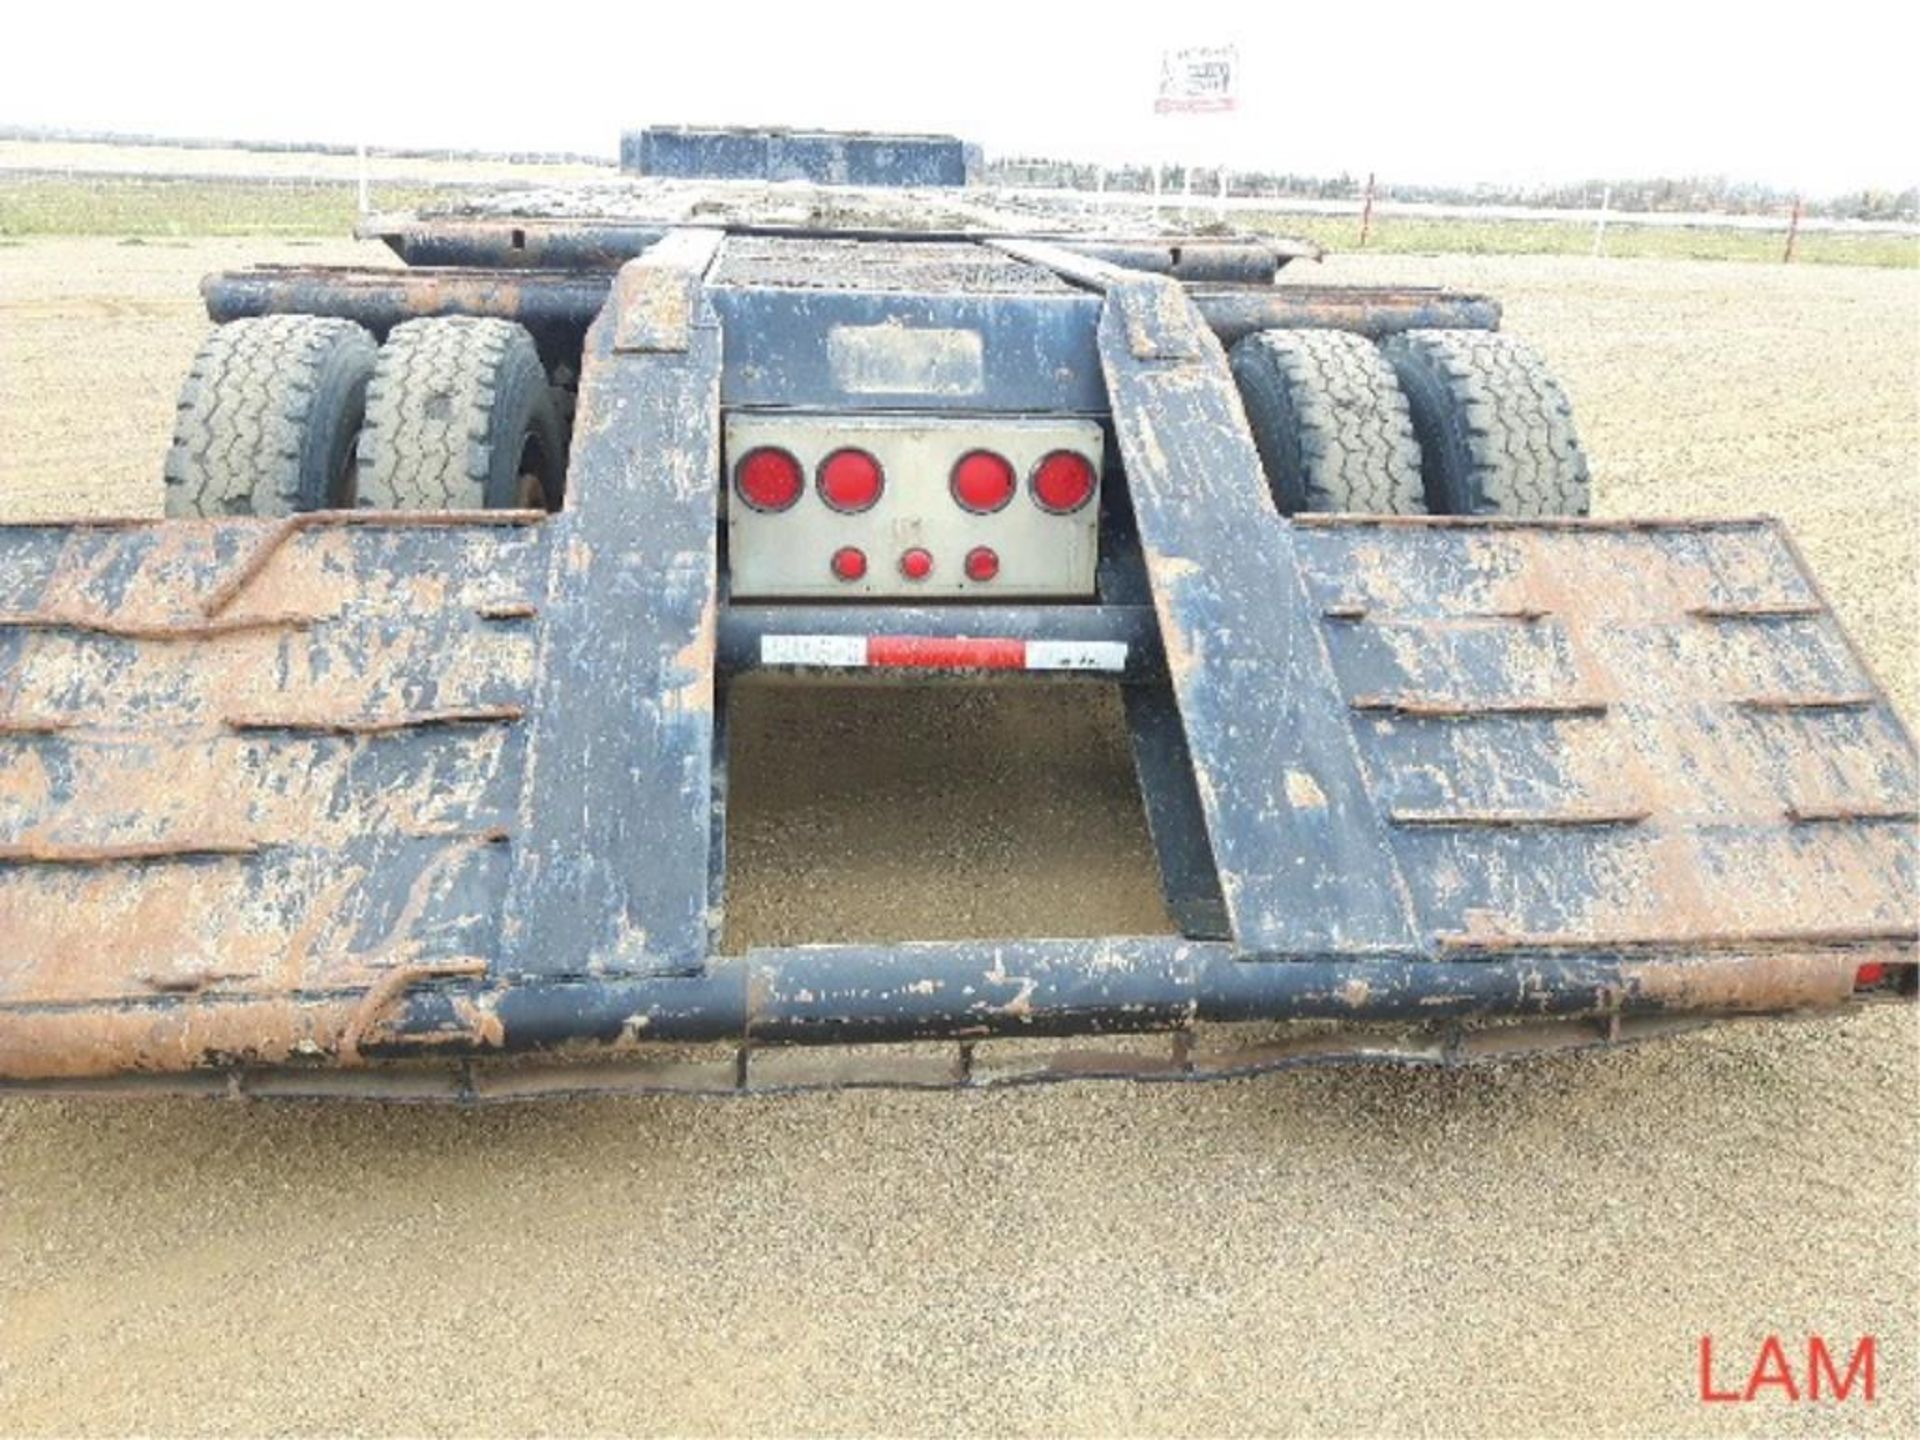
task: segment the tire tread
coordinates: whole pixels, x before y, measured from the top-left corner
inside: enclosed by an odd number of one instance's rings
[[[437,317],[404,322],[394,327],[380,351],[368,393],[366,423],[358,459],[359,503],[365,507],[395,509],[464,509],[485,507],[495,458],[490,438],[494,409],[517,369],[533,368],[546,383],[538,353],[524,328],[510,321],[470,317]]]
[[[1406,399],[1393,373],[1374,346],[1360,335],[1330,329],[1257,332],[1234,350],[1233,364],[1278,502],[1284,510],[1389,514],[1425,514],[1419,452]],[[1289,427],[1291,434],[1273,434],[1278,427]]]
[[[163,468],[166,514],[178,516],[283,515],[311,507],[302,483],[303,458],[324,373],[330,365],[370,369],[374,355],[373,339],[360,325],[346,319],[286,314],[241,319],[218,327],[199,348],[177,402],[174,431]]]
[[[1570,402],[1535,350],[1510,336],[1493,331],[1415,330],[1389,338],[1382,347],[1414,403],[1427,477],[1428,497],[1437,512],[1532,517],[1580,516],[1590,512],[1591,473],[1575,429]]]

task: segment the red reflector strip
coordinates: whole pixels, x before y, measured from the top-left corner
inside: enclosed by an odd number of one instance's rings
[[[874,636],[867,640],[867,664],[876,667],[963,669],[1024,669],[1026,665],[1026,644],[1018,640],[993,639]]]
[[[1018,670],[1123,672],[1129,647],[1121,641],[1026,641],[1002,638],[883,636],[768,635],[761,638],[761,665],[773,667],[834,668],[897,668],[963,670]]]

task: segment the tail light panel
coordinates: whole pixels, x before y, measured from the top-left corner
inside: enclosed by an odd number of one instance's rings
[[[792,503],[776,509],[729,494],[727,508],[731,594],[738,598],[955,600],[1086,599],[1094,594],[1104,439],[1096,421],[1068,418],[797,415],[732,411],[724,418],[723,461],[730,476],[750,457],[770,453],[788,456],[810,482]],[[1092,481],[1083,498],[1067,511],[1048,503],[1062,492],[1039,478],[1065,472]],[[1006,486],[987,483],[996,473],[1012,476],[1011,494],[1001,498]],[[865,557],[860,574],[849,574],[848,551]]]

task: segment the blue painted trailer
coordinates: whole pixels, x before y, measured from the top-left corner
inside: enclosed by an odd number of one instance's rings
[[[793,1089],[838,1084],[965,1086],[1098,1076],[1177,1081],[1360,1057],[1443,1064],[1628,1040],[1715,1018],[1821,1011],[1914,998],[1916,751],[1781,527],[1765,519],[1283,512],[1226,350],[1248,335],[1337,334],[1362,358],[1382,336],[1493,335],[1499,309],[1478,297],[1183,278],[1180,237],[793,229],[668,221],[611,266],[241,273],[208,282],[216,320],[319,314],[385,336],[407,323],[524,324],[572,421],[564,489],[540,508],[373,508],[0,525],[0,1086],[483,1101],[592,1091]],[[737,684],[853,681],[1118,686],[1175,934],[726,949],[727,697]],[[882,595],[734,599],[729,511],[750,498],[725,437],[741,416],[861,435],[901,426],[982,449],[1038,417],[1070,418],[1103,440],[1084,523],[1099,548],[1087,593],[1053,599],[915,599],[910,576]],[[951,516],[899,518],[932,550],[997,522],[958,486]],[[792,544],[837,523],[801,474]],[[1038,475],[1013,475],[1004,506],[1045,502]]]

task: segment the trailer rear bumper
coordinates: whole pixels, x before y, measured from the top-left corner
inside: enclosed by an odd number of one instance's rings
[[[1541,950],[1495,960],[1246,960],[1225,943],[1149,938],[796,947],[719,960],[697,977],[607,980],[584,977],[501,984],[451,966],[395,968],[388,982],[351,995],[168,995],[107,1005],[11,1005],[0,1010],[0,1088],[115,1088],[456,1099],[562,1091],[787,1089],[849,1084],[972,1085],[1109,1075],[1174,1079],[1221,1078],[1314,1061],[1375,1060],[1450,1063],[1614,1043],[1713,1018],[1814,1013],[1914,996],[1916,973],[1910,937],[1838,936],[1821,950],[1772,946],[1761,936],[1727,953],[1558,955]]]

